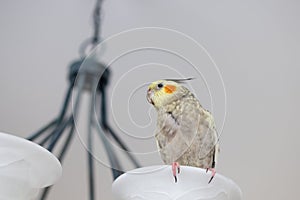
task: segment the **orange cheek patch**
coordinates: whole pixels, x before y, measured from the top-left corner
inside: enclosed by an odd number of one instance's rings
[[[170,94],[174,92],[175,90],[176,92],[176,86],[172,85],[165,85],[164,89],[165,93],[169,93]]]

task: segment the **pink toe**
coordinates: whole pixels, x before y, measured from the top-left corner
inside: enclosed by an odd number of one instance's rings
[[[172,172],[175,177],[176,175],[177,166],[175,162],[173,163],[172,164]]]

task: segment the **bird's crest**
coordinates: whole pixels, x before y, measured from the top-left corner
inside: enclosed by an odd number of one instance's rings
[[[189,78],[175,79],[163,79],[167,81],[172,81],[178,83],[183,83],[187,81],[189,81],[194,79],[196,78],[191,77]]]

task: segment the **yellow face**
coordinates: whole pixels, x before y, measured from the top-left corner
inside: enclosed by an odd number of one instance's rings
[[[162,106],[167,103],[169,103],[167,102],[173,98],[170,97],[174,96],[174,94],[178,92],[178,88],[181,86],[179,84],[173,81],[159,80],[150,84],[148,88],[147,94],[147,98],[148,102],[152,104],[157,108],[161,107]]]

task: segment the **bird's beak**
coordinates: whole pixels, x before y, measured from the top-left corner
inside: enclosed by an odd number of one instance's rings
[[[147,96],[147,100],[150,104],[154,105],[154,103],[152,99],[154,94],[152,90],[150,89],[148,89],[147,94],[146,98]]]

